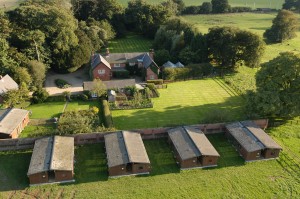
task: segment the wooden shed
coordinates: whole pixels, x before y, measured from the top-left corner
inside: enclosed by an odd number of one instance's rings
[[[21,109],[13,108],[11,109],[0,109],[0,139],[18,138],[18,137],[22,131],[27,125],[29,121],[29,111]]]
[[[252,121],[245,121],[232,123],[226,125],[226,131],[225,135],[238,151],[243,158],[247,161],[251,161],[263,159],[275,158],[279,156],[279,153],[282,148],[278,144],[274,142],[270,136],[269,136]]]
[[[130,175],[145,174],[149,174],[151,169],[150,162],[140,134],[135,132],[123,131],[114,133],[108,134],[104,136],[105,141],[105,145],[107,157],[108,172],[110,177],[117,176]]]
[[[171,143],[174,150],[174,155],[177,161],[181,168],[181,169],[210,167],[217,166],[217,162],[220,155],[219,154],[210,142],[205,135],[199,128],[193,127],[188,127],[180,127],[172,129],[168,131],[168,138],[170,143]]]
[[[27,175],[29,179],[31,185],[47,183],[64,182],[73,182],[74,170],[74,137],[68,137],[56,136],[54,137],[49,137],[36,140],[33,151],[30,164]]]

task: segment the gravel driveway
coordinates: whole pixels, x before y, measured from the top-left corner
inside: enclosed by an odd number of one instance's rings
[[[52,71],[48,71],[45,83],[45,88],[49,93],[51,95],[59,95],[63,93],[64,91],[68,91],[72,93],[78,93],[83,91],[83,87],[82,86],[84,81],[90,81],[90,79],[88,73],[86,69],[80,69],[77,71],[72,73],[66,74],[58,74]],[[56,86],[55,81],[57,79],[62,79],[68,82],[71,86],[71,87],[65,89],[61,89]]]

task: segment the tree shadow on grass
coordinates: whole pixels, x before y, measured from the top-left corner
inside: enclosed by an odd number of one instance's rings
[[[27,173],[30,162],[31,156],[32,151],[14,151],[10,152],[0,152],[0,184],[1,184],[0,188],[0,192],[2,191],[19,190],[23,190],[28,187],[29,181],[27,177]]]

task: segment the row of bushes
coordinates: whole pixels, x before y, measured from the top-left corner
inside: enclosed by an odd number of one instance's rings
[[[108,128],[113,128],[113,122],[111,113],[109,108],[109,104],[108,104],[107,100],[102,100],[102,102],[103,116],[105,127]]]
[[[70,87],[70,84],[66,81],[61,79],[57,79],[56,78],[55,83],[58,88],[66,88]]]
[[[162,85],[163,83],[163,79],[158,79],[154,80],[147,80],[148,85],[150,83],[152,83],[156,85]]]
[[[150,83],[148,83],[147,85],[147,89],[148,87],[152,93],[152,97],[155,97],[153,98],[158,97],[160,96],[160,94],[157,89],[155,85],[156,84]]]
[[[205,64],[195,64],[189,65],[184,68],[166,68],[163,72],[164,79],[169,80],[183,80],[191,78],[201,78],[212,74],[214,70],[211,64],[207,63],[203,63]]]
[[[113,71],[113,73],[112,74],[114,78],[129,78],[129,71],[125,70],[122,70],[118,71]]]
[[[211,14],[212,12],[212,6],[210,2],[205,2],[200,6],[188,6],[183,10],[182,14],[188,15],[205,14]],[[228,12],[231,13],[249,12],[253,12],[252,11],[251,7],[231,7]]]
[[[137,103],[131,100],[132,101],[125,101],[113,102],[109,103],[110,110],[121,110],[138,109],[149,108],[153,108],[153,104],[151,100],[149,99],[145,99],[141,100]]]

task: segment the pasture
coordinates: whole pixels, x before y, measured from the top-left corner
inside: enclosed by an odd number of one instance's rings
[[[241,6],[251,7],[252,9],[261,8],[268,8],[279,9],[281,8],[284,1],[285,0],[229,0],[229,3],[232,7]],[[206,0],[197,0],[199,1],[191,0],[183,0],[186,6],[196,5],[195,6],[201,5],[204,2],[210,2]],[[123,6],[127,6],[129,0],[118,0]],[[150,2],[154,4],[160,3],[164,1],[165,0],[152,0],[148,2]]]
[[[176,164],[169,146],[166,139],[152,140],[144,141],[146,149],[152,165],[152,173],[148,176],[125,177],[114,179],[108,179],[106,165],[106,159],[103,144],[84,145],[76,148],[75,153],[76,162],[75,167],[75,177],[76,181],[74,184],[56,185],[49,185],[32,187],[28,187],[28,181],[26,174],[30,160],[31,151],[0,153],[0,185],[0,198],[101,198],[200,198],[295,198],[300,195],[299,171],[286,170],[290,168],[281,166],[287,161],[281,156],[278,160],[261,161],[249,163],[245,163],[225,138],[223,134],[217,134],[207,136],[220,154],[219,166],[215,168],[180,171]]]
[[[154,108],[148,109],[122,110],[112,111],[113,120],[114,124],[117,129],[132,129],[169,126],[194,124],[206,122],[218,122],[231,121],[239,119],[244,119],[243,113],[244,109],[243,107],[244,101],[242,97],[238,95],[220,79],[204,79],[202,80],[196,80],[179,82],[168,84],[168,89],[159,89],[160,97],[152,99],[154,104]]]

